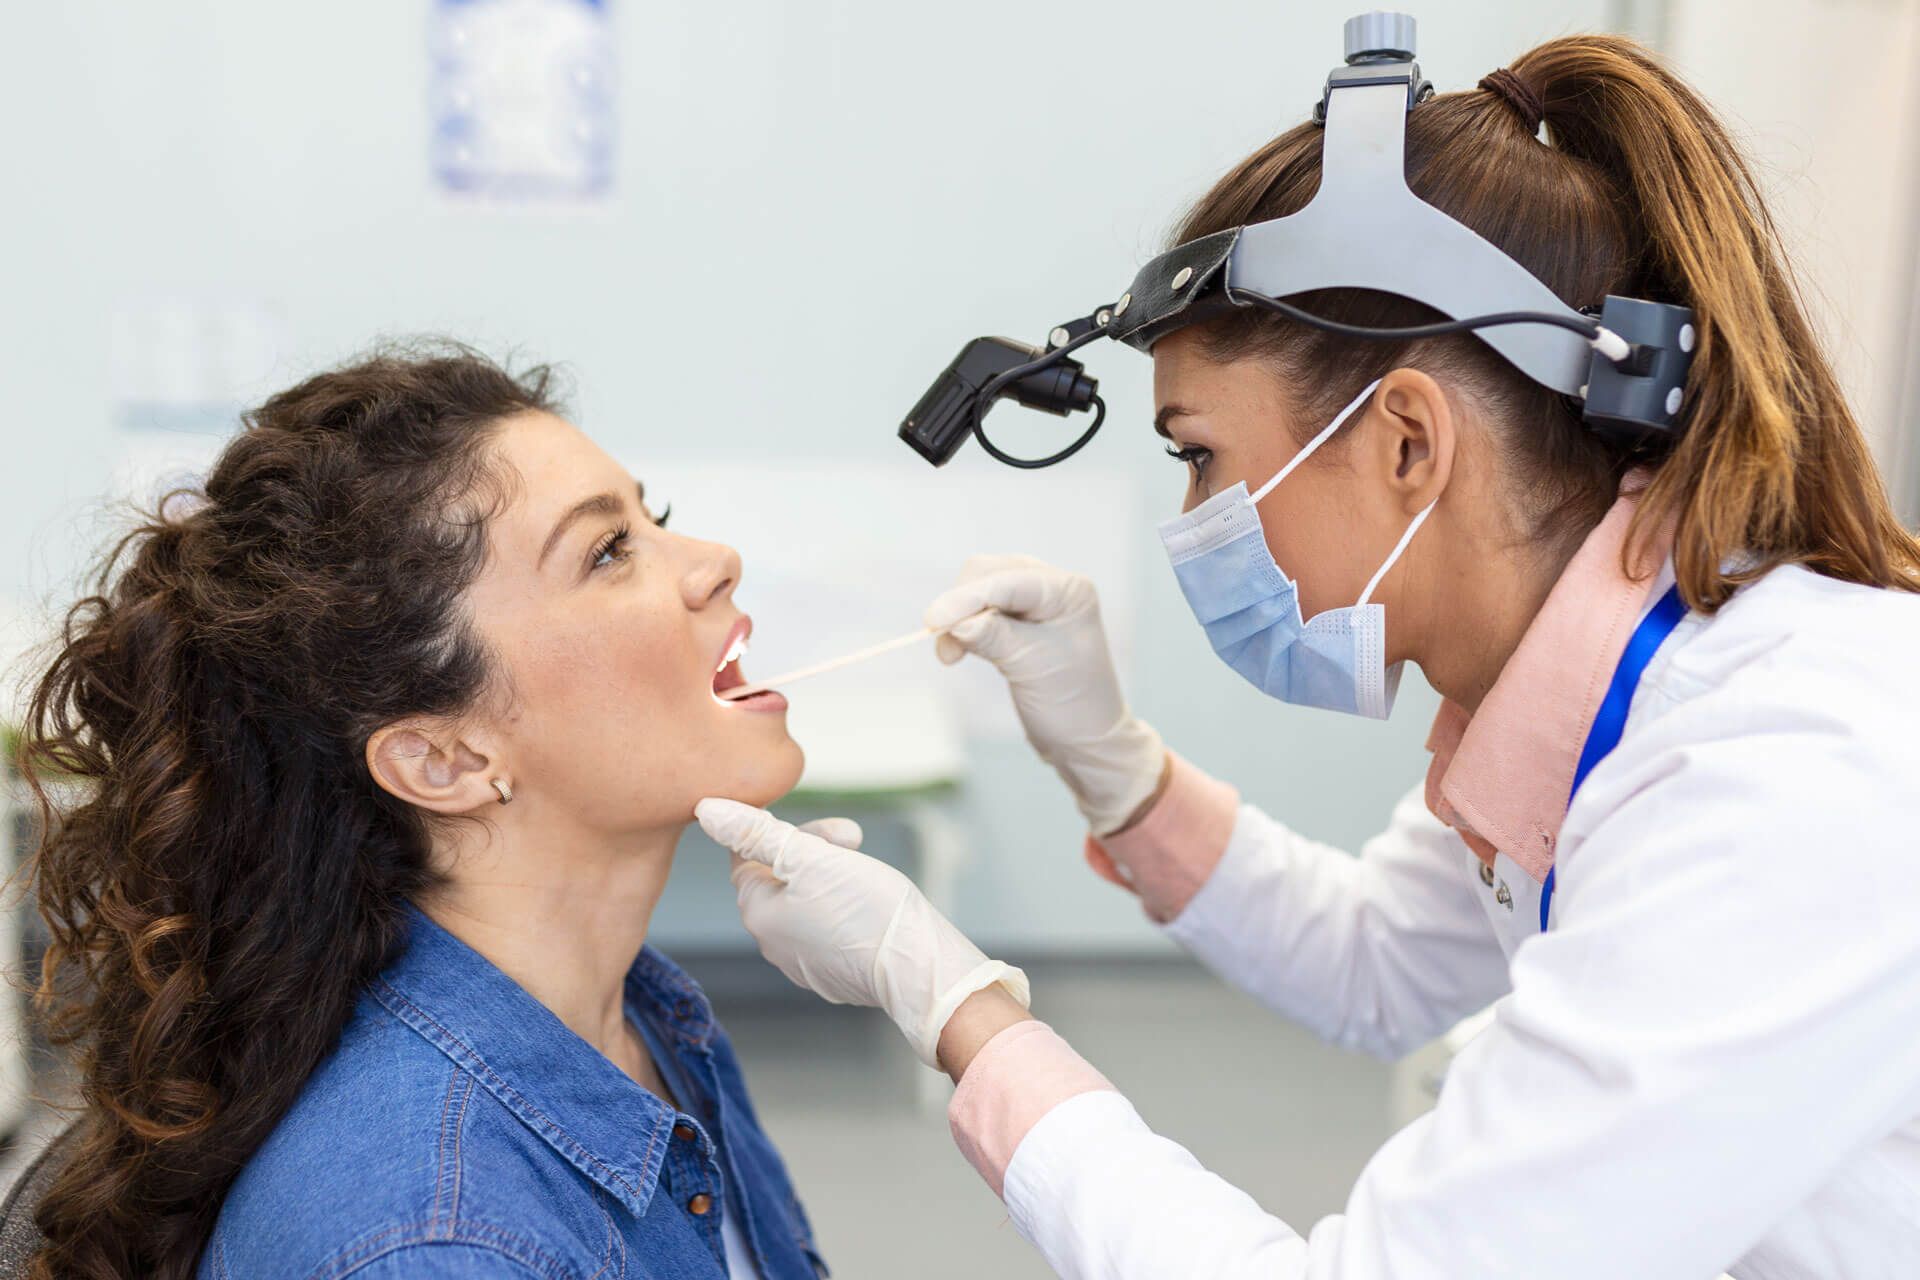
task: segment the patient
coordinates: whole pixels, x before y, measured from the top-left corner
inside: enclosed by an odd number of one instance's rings
[[[311,378],[260,406],[191,500],[176,499],[118,546],[35,691],[21,757],[47,788],[54,823],[33,874],[54,941],[41,993],[82,1074],[84,1109],[41,1209],[38,1275],[104,1277],[811,1277],[824,1272],[779,1156],[757,1123],[734,1052],[697,985],[644,941],[681,832],[706,794],[769,802],[794,785],[803,763],[777,694],[721,703],[750,625],[732,601],[742,568],[732,549],[669,531],[633,477],[554,409],[543,369],[517,378],[463,348],[387,353]]]

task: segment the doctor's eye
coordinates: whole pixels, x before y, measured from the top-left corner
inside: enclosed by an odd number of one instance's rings
[[[1211,459],[1211,450],[1195,446],[1190,446],[1179,448],[1169,445],[1165,450],[1168,456],[1184,464],[1191,466],[1197,475],[1203,475],[1206,465]]]

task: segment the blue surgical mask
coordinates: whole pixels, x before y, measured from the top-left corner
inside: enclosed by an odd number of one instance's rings
[[[1277,474],[1252,495],[1243,481],[1158,528],[1182,591],[1218,656],[1263,692],[1287,702],[1382,719],[1389,714],[1399,682],[1401,664],[1386,666],[1384,607],[1368,600],[1432,510],[1430,503],[1413,520],[1353,606],[1331,609],[1303,622],[1296,583],[1277,566],[1268,548],[1257,505],[1373,395],[1377,379],[1356,397]]]

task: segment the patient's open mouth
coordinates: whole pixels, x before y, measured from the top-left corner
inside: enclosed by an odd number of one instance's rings
[[[740,668],[740,661],[747,651],[751,628],[751,618],[742,617],[731,629],[712,680],[712,691],[716,700],[724,706],[769,711],[784,709],[788,704],[784,696],[775,691],[767,690],[732,699],[721,697],[725,692],[745,685],[747,680]]]

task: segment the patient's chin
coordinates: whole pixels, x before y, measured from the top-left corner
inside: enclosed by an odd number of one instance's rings
[[[728,798],[763,807],[777,801],[793,790],[802,776],[805,760],[803,750],[790,738],[786,738],[774,749],[756,754],[756,758],[743,764],[732,781],[732,789],[726,793]]]

